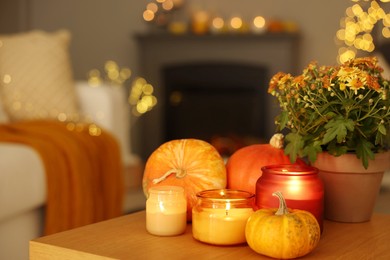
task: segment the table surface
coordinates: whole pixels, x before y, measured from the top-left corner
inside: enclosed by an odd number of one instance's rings
[[[271,259],[253,252],[247,244],[236,246],[215,246],[202,243],[192,238],[191,225],[187,225],[186,231],[183,235],[170,237],[160,237],[149,234],[145,227],[145,211],[141,211],[132,214],[56,234],[35,239],[30,242],[30,259],[74,259],[141,259],[145,260],[152,259],[237,259]],[[371,221],[363,223],[341,223],[328,221],[324,221],[324,229],[318,246],[309,254],[302,258],[305,259],[390,259],[390,215],[384,214],[374,214]]]

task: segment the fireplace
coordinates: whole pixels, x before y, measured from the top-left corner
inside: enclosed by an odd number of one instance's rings
[[[180,63],[163,67],[162,71],[163,87],[165,91],[164,122],[164,141],[186,138],[195,138],[207,141],[215,146],[222,155],[229,156],[236,150],[245,145],[263,142],[266,136],[266,129],[263,123],[267,121],[266,95],[268,74],[265,66],[255,64],[231,62],[194,62],[190,63]]]
[[[216,121],[221,118],[220,125],[216,124],[215,128],[219,127],[227,132],[227,127],[221,125],[229,122],[226,118],[222,119],[226,114],[231,114],[230,118],[239,117],[233,113],[242,114],[229,128],[238,127],[237,133],[241,135],[252,134],[258,138],[264,137],[268,140],[274,132],[274,119],[279,109],[273,97],[265,93],[267,88],[270,77],[279,71],[298,73],[297,69],[299,50],[299,34],[275,33],[258,35],[246,34],[204,35],[172,35],[165,33],[155,34],[139,34],[135,36],[138,48],[138,57],[139,70],[137,74],[144,77],[153,85],[155,90],[154,94],[158,100],[157,106],[137,120],[132,130],[132,144],[134,151],[145,159],[159,146],[166,140],[176,137],[179,132],[192,131],[187,124],[175,125],[175,132],[168,130],[168,121],[173,125],[178,122],[165,117],[167,112],[177,117],[184,117],[182,111],[189,108],[185,102],[181,103],[181,110],[174,111],[174,107],[169,108],[169,99],[190,98],[191,103],[201,100],[208,101],[210,107],[213,99],[227,104],[217,105],[227,112],[218,116],[194,118],[200,124],[206,124],[210,128],[209,122],[204,120]],[[190,66],[199,64],[210,66],[221,65],[229,70],[236,66],[248,66],[248,75],[253,68],[258,79],[254,79],[251,83],[243,81],[220,91],[221,86],[217,87],[219,84],[210,84],[209,78],[203,82],[202,86],[175,81],[170,87],[166,83],[168,75],[164,75],[164,70],[176,70],[175,74],[182,70],[181,65]],[[241,121],[252,117],[254,118],[252,125],[248,125],[247,133],[241,133]],[[251,98],[247,105],[243,100],[248,98],[250,92],[258,94],[262,102],[255,102]],[[198,135],[203,139],[209,137],[204,133],[187,132],[186,137]],[[238,75],[239,72],[229,72],[216,79]],[[233,109],[227,105],[236,102],[241,111]],[[202,80],[193,71],[191,80]],[[264,84],[262,77],[265,69],[268,77]],[[203,107],[198,105],[197,109],[204,114]],[[180,87],[181,91],[166,94]],[[243,115],[243,111],[248,110],[251,115]],[[233,102],[231,96],[238,96]],[[250,76],[240,76],[242,80]],[[218,131],[226,135],[232,133]],[[185,116],[190,119],[196,115]],[[261,121],[261,127],[257,126]],[[189,73],[184,73],[183,77]],[[258,115],[254,114],[260,111]]]

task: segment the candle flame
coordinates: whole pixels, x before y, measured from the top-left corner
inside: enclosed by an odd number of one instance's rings
[[[229,211],[231,207],[231,205],[229,201],[226,203],[226,216],[230,215],[229,214]]]
[[[294,179],[296,180],[290,180],[288,185],[288,189],[291,194],[296,194],[300,193],[301,189],[301,182],[302,181]]]
[[[165,202],[161,201],[159,203],[159,208],[160,212],[165,212],[165,208],[164,203]]]

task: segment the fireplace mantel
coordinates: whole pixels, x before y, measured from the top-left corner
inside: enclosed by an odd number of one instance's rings
[[[257,35],[255,34],[239,34],[205,35],[200,36],[194,35],[173,35],[165,33],[159,34],[139,34],[135,35],[138,51],[139,74],[154,86],[158,104],[154,109],[141,117],[139,121],[138,135],[135,146],[139,148],[139,153],[143,158],[147,158],[163,141],[162,125],[163,126],[164,87],[162,83],[162,79],[161,70],[164,66],[173,64],[195,62],[233,62],[249,64],[257,64],[267,66],[269,73],[269,78],[273,75],[280,71],[296,74],[299,55],[299,34],[274,33]],[[267,101],[268,112],[270,120],[266,123],[270,136],[274,130],[274,117],[277,113],[277,108],[271,95]]]

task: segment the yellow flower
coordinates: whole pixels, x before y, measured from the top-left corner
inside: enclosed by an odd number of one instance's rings
[[[311,62],[303,71],[301,75],[294,77],[289,74],[279,73],[272,78],[269,89],[278,94],[277,99],[283,108],[277,119],[277,130],[289,129],[290,142],[295,142],[293,146],[289,143],[288,155],[295,157],[302,155],[315,158],[316,153],[326,150],[332,153],[355,151],[364,154],[363,160],[365,168],[368,164],[369,154],[385,149],[390,149],[390,142],[385,130],[390,128],[390,102],[389,98],[390,88],[390,81],[382,77],[383,69],[377,65],[377,58],[355,58],[338,66],[318,66],[315,62]],[[377,126],[383,124],[385,128]],[[330,132],[335,134],[329,136]]]

